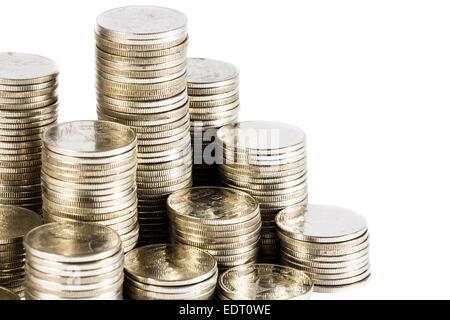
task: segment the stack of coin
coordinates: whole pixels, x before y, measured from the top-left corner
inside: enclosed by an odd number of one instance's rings
[[[56,93],[58,68],[54,62],[44,57],[21,53],[0,53],[0,204],[13,205],[27,208],[40,213],[42,205],[40,184],[41,156],[41,134],[46,128],[57,120],[58,98]]]
[[[211,255],[204,251],[193,247],[176,244],[172,245],[162,244],[144,246],[136,249],[126,254],[124,263],[125,273],[124,294],[126,298],[137,300],[208,300],[214,298],[218,274],[217,264],[215,260]]]
[[[219,177],[216,165],[215,149],[214,151],[216,133],[219,128],[225,125],[237,122],[240,103],[238,90],[239,82],[239,70],[234,66],[226,62],[201,58],[188,58],[187,63],[187,70],[188,92],[190,102],[189,111],[191,118],[191,135],[194,153],[193,179],[195,185],[202,186],[219,185]]]
[[[42,218],[36,213],[30,210],[23,208],[11,206],[0,205],[0,285],[12,290],[23,298],[23,286],[25,258],[25,250],[23,246],[23,238],[29,231],[42,224]]]
[[[218,295],[221,300],[305,300],[309,299],[313,290],[313,284],[311,278],[305,273],[290,267],[268,264],[255,264],[236,267],[228,270],[219,276],[218,287]]]
[[[56,125],[46,130],[43,136],[42,167],[42,180],[44,221],[49,222],[80,221],[100,224],[114,229],[121,237],[125,252],[131,250],[137,243],[139,232],[139,227],[137,215],[136,169],[137,165],[136,135],[132,129],[123,125],[111,122],[101,121],[76,121]]]
[[[219,167],[222,181],[225,185],[245,191],[259,201],[262,220],[260,262],[276,261],[278,254],[278,240],[276,235],[275,216],[279,211],[288,206],[307,203],[306,161],[305,140],[305,135],[302,130],[293,126],[281,123],[268,121],[250,121],[222,127],[217,134],[218,139],[217,152],[221,153],[223,159]]]
[[[26,235],[24,242],[26,252],[25,299],[30,300],[68,300],[79,299],[116,300],[122,298],[123,272],[123,263],[124,257],[120,237],[114,230],[100,225],[85,223],[64,222],[66,223],[51,223],[35,228]]]
[[[19,300],[21,299],[17,294],[10,290],[3,287],[0,287],[0,301],[13,300]]]
[[[355,287],[364,284],[370,276],[368,227],[365,220],[361,215],[349,210],[331,206],[317,205],[308,205],[307,207],[301,206],[295,206],[284,209],[276,217],[277,231],[281,244],[281,257],[283,264],[299,269],[308,273],[313,280],[315,292],[333,292]]]
[[[103,13],[97,19],[96,37],[97,85],[97,109],[99,119],[114,121],[130,126],[136,131],[138,140],[138,162],[137,179],[139,206],[140,244],[165,243],[168,237],[165,203],[169,193],[192,185],[192,156],[190,136],[189,106],[186,85],[187,17],[176,10],[149,6],[137,6],[113,9]]]
[[[169,196],[167,200],[167,206],[170,223],[171,234],[173,242],[194,246],[205,250],[215,257],[221,271],[231,267],[256,262],[258,250],[258,243],[260,239],[261,220],[258,203],[254,198],[244,192],[234,189],[219,187],[196,187],[178,191]]]

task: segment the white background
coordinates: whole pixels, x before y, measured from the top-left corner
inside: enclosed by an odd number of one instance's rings
[[[288,122],[299,126],[307,132],[310,202],[343,206],[362,213],[368,220],[371,236],[372,281],[366,287],[340,294],[330,295],[314,294],[313,299],[449,298],[450,237],[450,111],[450,3],[446,1],[361,1],[242,1],[181,0],[177,1],[14,1],[2,1],[0,11],[1,51],[21,51],[44,55],[58,61],[61,70],[59,94],[61,102],[60,121],[96,118],[94,79],[94,29],[96,16],[108,8],[135,4],[152,4],[176,8],[189,15],[190,55],[225,60],[236,64],[241,69],[241,120],[270,119]]]

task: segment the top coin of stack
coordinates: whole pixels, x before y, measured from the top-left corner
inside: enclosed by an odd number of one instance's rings
[[[258,242],[260,238],[261,220],[257,201],[244,192],[234,189],[219,187],[195,187],[178,191],[169,196],[167,200],[168,213],[171,224],[172,239],[178,243],[194,246],[205,250],[215,257],[221,270],[239,265],[256,262],[258,248]]]
[[[20,300],[20,298],[17,294],[10,290],[3,287],[0,287],[0,301],[13,300]]]
[[[281,258],[283,263],[308,273],[313,280],[315,292],[335,292],[364,284],[370,276],[368,227],[365,220],[361,215],[349,210],[331,206],[317,205],[308,205],[307,208],[300,206],[289,207],[281,211],[276,217],[277,231],[281,244]]]
[[[112,229],[98,225],[86,223],[64,222],[66,223],[51,223],[35,228],[26,235],[24,242],[26,253],[25,296],[27,300],[71,300],[75,299],[104,300],[117,300],[122,298],[123,270],[124,253],[119,235]]]
[[[213,257],[205,251],[192,247],[178,244],[172,245],[163,244],[161,245],[150,245],[134,249],[125,255],[125,275],[124,292],[125,296],[131,299],[144,300],[208,300],[213,298],[215,292],[218,274],[217,263]]]
[[[112,228],[120,235],[126,252],[132,249],[137,243],[139,228],[137,216],[136,170],[137,165],[136,136],[132,129],[120,124],[103,121],[75,121],[56,125],[48,129],[43,135],[42,168],[43,208],[45,222],[79,221],[90,222],[104,225]]]
[[[97,92],[97,109],[99,119],[114,121],[130,126],[136,131],[138,140],[138,165],[137,178],[139,205],[139,218],[141,225],[140,244],[167,242],[168,235],[165,202],[169,193],[192,185],[192,158],[188,99],[186,87],[186,55],[188,42],[187,31],[187,19],[185,15],[175,10],[165,8],[148,6],[136,6],[112,9],[103,13],[98,17],[96,30]]]
[[[25,250],[23,244],[23,238],[29,231],[42,224],[42,218],[36,213],[28,209],[12,206],[8,206],[0,205],[0,285],[12,290],[23,298],[23,286],[25,258]]]
[[[0,53],[0,204],[15,205],[28,208],[35,211],[40,212],[42,204],[40,182],[41,134],[46,128],[57,120],[58,100],[56,92],[58,71],[58,66],[52,61],[44,57],[22,53]]]
[[[262,261],[274,261],[278,255],[276,229],[274,219],[276,214],[282,209],[288,206],[298,204],[306,204],[307,198],[305,133],[300,129],[290,125],[271,121],[249,121],[222,127],[217,134],[218,139],[217,152],[221,152],[223,159],[219,167],[222,181],[225,185],[245,191],[259,201],[262,221],[260,257]]]
[[[228,270],[221,275],[218,282],[218,292],[220,300],[306,300],[310,298],[312,292],[313,284],[311,280],[305,273],[289,267],[269,264],[255,264],[236,267]]]
[[[214,145],[217,129],[225,125],[237,122],[239,109],[240,106],[238,88],[239,84],[239,70],[234,66],[226,62],[201,58],[188,58],[187,63],[187,70],[188,92],[190,102],[189,111],[191,118],[191,134],[194,151],[194,161],[193,174],[194,184],[199,186],[204,185],[219,185],[219,180],[214,153],[214,148],[206,148]]]

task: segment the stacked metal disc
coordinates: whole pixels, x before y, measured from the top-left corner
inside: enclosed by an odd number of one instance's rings
[[[305,300],[309,299],[313,290],[313,284],[311,278],[305,273],[290,267],[270,264],[255,264],[236,267],[226,271],[219,277],[218,286],[218,295],[221,300]]]
[[[25,296],[26,300],[73,300],[78,299],[101,300],[117,300],[122,298],[123,272],[123,260],[124,255],[120,238],[118,234],[110,228],[94,224],[65,222],[67,223],[50,223],[36,228],[27,234],[24,240],[26,255]]]
[[[175,10],[165,8],[148,6],[139,6],[113,9],[98,16],[96,32],[98,118],[121,123],[132,127],[138,135],[138,166],[137,177],[139,208],[139,220],[141,225],[140,244],[162,243],[167,241],[168,235],[165,202],[169,193],[192,185],[192,156],[190,134],[189,108],[186,84],[187,20],[185,15]]]
[[[25,258],[25,250],[23,244],[23,238],[29,231],[42,224],[42,218],[36,213],[28,209],[12,206],[0,205],[0,285],[13,291],[23,298],[23,289]],[[2,295],[0,290],[0,296]]]
[[[41,159],[41,134],[46,128],[57,120],[58,100],[56,90],[57,86],[58,66],[52,61],[43,57],[29,54],[7,52],[9,53],[0,53],[0,204],[22,206],[40,213],[42,205],[40,181]]]
[[[189,107],[189,111],[191,118],[191,132],[194,154],[193,179],[195,185],[202,186],[219,185],[219,177],[216,164],[215,145],[215,138],[218,129],[225,125],[237,122],[240,104],[239,99],[239,70],[234,66],[226,62],[201,58],[188,58],[187,63],[187,71],[188,91],[190,103]]]
[[[305,136],[304,132],[299,128],[283,123],[267,121],[249,121],[225,126],[217,132],[218,140],[217,152],[221,153],[223,159],[219,167],[222,181],[225,185],[245,191],[259,201],[262,220],[261,239],[260,261],[264,262],[277,260],[279,249],[274,218],[279,211],[288,206],[307,203],[306,159]]]
[[[177,244],[171,245],[161,244],[145,246],[135,249],[125,255],[125,273],[124,294],[126,298],[138,300],[208,300],[213,298],[215,294],[218,272],[216,260],[209,254],[204,251],[193,247]]]
[[[313,280],[315,292],[334,292],[365,284],[370,277],[369,248],[369,238],[366,220],[361,215],[349,210],[331,206],[317,205],[308,205],[307,208],[300,206],[289,207],[280,212],[276,217],[277,231],[281,244],[281,259],[283,263],[308,273]]]
[[[132,129],[120,124],[103,121],[74,121],[53,126],[46,131],[43,136],[42,180],[44,221],[49,222],[80,221],[100,224],[114,229],[121,237],[125,252],[129,251],[137,244],[139,233],[138,215],[137,210],[136,171],[137,164],[136,135]]]
[[[258,202],[249,195],[244,192],[234,189],[219,187],[195,187],[178,191],[169,196],[167,204],[172,240],[174,242],[194,246],[205,250],[215,257],[221,271],[231,267],[256,262],[259,246],[261,223]]]
[[[13,300],[20,300],[21,298],[14,292],[6,288],[2,287],[0,287],[0,301]]]

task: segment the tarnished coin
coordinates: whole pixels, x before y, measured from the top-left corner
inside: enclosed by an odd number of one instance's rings
[[[301,300],[308,299],[312,293],[313,285],[312,281],[305,273],[289,267],[267,264],[254,264],[252,265],[246,265],[233,268],[226,271],[219,277],[218,284],[219,291],[221,295],[231,300]]]
[[[39,226],[43,223],[42,219],[39,215],[34,212],[27,209],[22,208],[18,207],[1,205],[0,208],[0,245],[8,243],[21,242],[24,236],[31,230]]]

